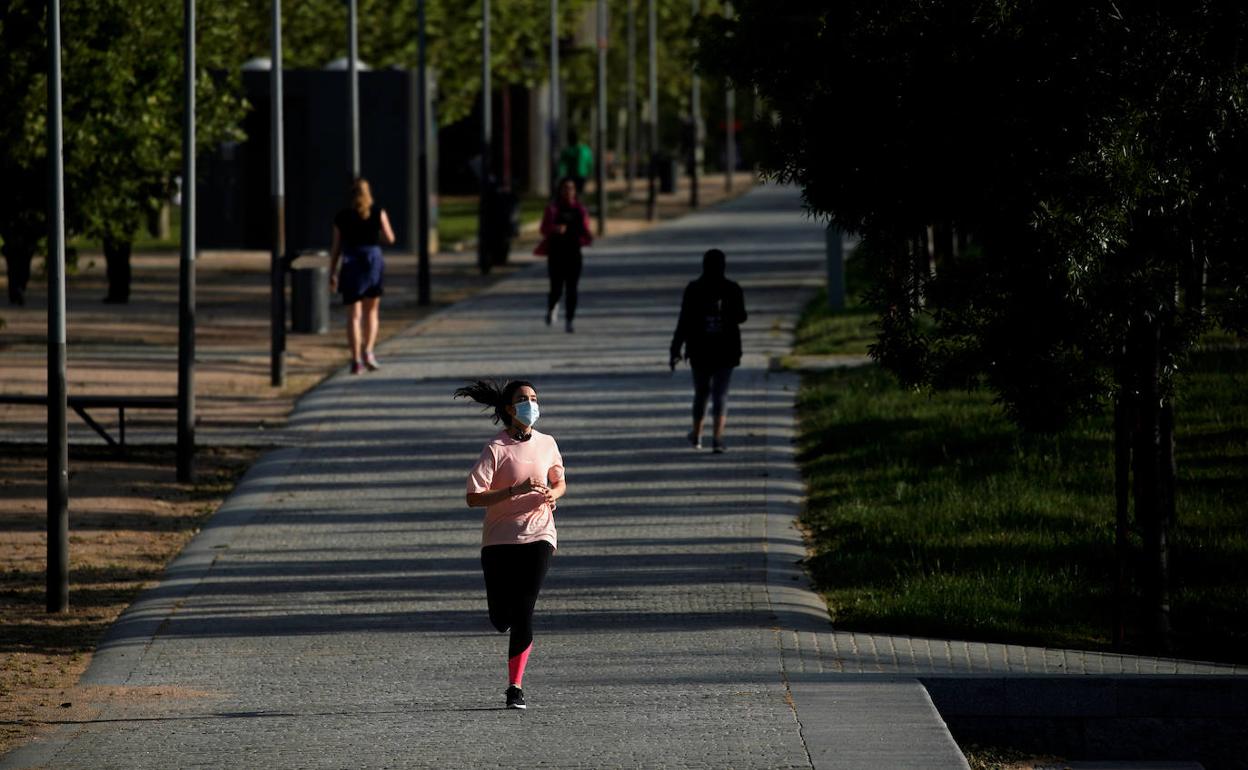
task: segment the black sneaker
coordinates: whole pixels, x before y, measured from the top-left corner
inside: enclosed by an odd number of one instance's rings
[[[726,447],[722,440],[713,440],[713,453],[719,454],[726,452]]]
[[[691,430],[687,435],[687,439],[692,447],[695,449],[702,449],[702,444],[701,437]]]
[[[510,685],[505,692],[506,698],[506,708],[511,709],[520,709],[522,710],[527,708],[522,689],[516,686]]]

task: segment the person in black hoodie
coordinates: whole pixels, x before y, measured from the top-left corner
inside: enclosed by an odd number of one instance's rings
[[[741,363],[742,347],[739,326],[748,318],[740,285],[725,278],[726,256],[720,249],[710,249],[703,256],[702,276],[686,285],[678,322],[671,344],[669,365],[673,369],[682,358],[688,358],[692,370],[695,390],[692,415],[693,425],[687,439],[695,449],[700,449],[708,397],[711,401],[714,420],[713,435],[713,450],[717,453],[725,452],[724,433],[726,418],[725,402],[733,369]]]

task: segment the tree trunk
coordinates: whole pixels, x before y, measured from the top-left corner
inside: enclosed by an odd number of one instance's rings
[[[131,285],[131,255],[132,243],[128,240],[116,240],[107,237],[103,242],[103,248],[106,261],[106,271],[108,282],[108,292],[103,301],[107,303],[114,303],[121,304],[128,303]]]
[[[1127,610],[1129,606],[1128,565],[1130,560],[1129,519],[1131,448],[1132,437],[1133,413],[1130,385],[1126,380],[1124,372],[1119,371],[1118,392],[1115,399],[1114,421],[1115,517],[1115,553],[1116,557],[1115,596],[1112,636],[1115,648],[1121,649],[1125,642],[1125,631]]]
[[[933,277],[938,274],[940,270],[956,257],[956,246],[955,235],[952,223],[947,220],[935,222],[928,230],[929,236],[929,253],[931,257],[930,273]]]
[[[1175,420],[1173,396],[1166,396],[1162,403],[1160,415],[1160,460],[1161,514],[1166,527],[1171,528],[1177,524],[1177,509],[1176,490],[1177,468],[1175,453]]]
[[[1184,289],[1186,306],[1189,312],[1194,312],[1198,317],[1203,318],[1205,314],[1205,295],[1208,277],[1208,264],[1205,257],[1203,244],[1197,239],[1193,238],[1190,243],[1191,249],[1191,258],[1185,271]]]
[[[1145,623],[1152,647],[1161,651],[1168,650],[1170,633],[1169,616],[1167,521],[1164,513],[1161,368],[1159,327],[1152,320],[1138,324],[1133,336],[1135,341],[1133,358],[1138,388],[1137,415],[1133,452],[1135,517],[1143,542],[1141,584]]]
[[[916,312],[922,309],[925,304],[926,285],[931,275],[931,258],[928,248],[927,230],[923,232],[909,242],[914,272],[912,278],[913,282],[912,291],[913,302],[912,307]]]

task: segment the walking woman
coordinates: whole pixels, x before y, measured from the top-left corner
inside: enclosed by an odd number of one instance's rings
[[[375,372],[380,366],[374,354],[374,347],[378,333],[380,300],[383,293],[384,265],[380,246],[394,244],[395,237],[385,210],[375,206],[368,181],[358,177],[350,188],[348,205],[337,213],[334,219],[331,252],[330,289],[341,292],[343,305],[348,308],[347,337],[352,359],[350,374],[358,374],[365,368]]]
[[[521,683],[533,641],[532,614],[553,554],[558,544],[553,514],[557,500],[566,493],[563,462],[555,439],[532,428],[539,417],[538,394],[530,382],[514,380],[503,383],[479,381],[456,390],[455,397],[467,397],[493,410],[493,421],[504,426],[486,445],[468,477],[466,501],[469,507],[485,507],[481,556],[490,622],[500,633],[510,630],[508,653],[509,685],[505,692],[506,708],[526,709]]]
[[[740,285],[725,278],[726,258],[722,250],[712,249],[704,253],[701,277],[686,285],[678,322],[670,347],[670,366],[673,370],[683,354],[690,362],[694,381],[693,424],[687,439],[696,450],[701,448],[707,400],[710,396],[714,421],[713,436],[713,451],[718,454],[725,451],[726,398],[733,369],[741,363],[742,347],[739,326],[748,318]]]
[[[543,239],[533,253],[547,256],[550,283],[545,324],[552,325],[556,319],[558,304],[566,289],[565,330],[570,333],[574,332],[574,321],[578,297],[578,285],[583,263],[582,248],[592,243],[589,213],[578,200],[576,184],[572,179],[565,178],[560,181],[556,197],[545,209],[540,228]]]

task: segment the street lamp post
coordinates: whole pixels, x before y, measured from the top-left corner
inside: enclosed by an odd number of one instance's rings
[[[726,84],[725,103],[725,126],[726,134],[725,157],[725,189],[731,193],[733,187],[733,175],[736,163],[735,134],[736,111],[735,106],[735,88],[729,80]],[[724,15],[730,18],[734,15],[731,2],[726,2],[724,8]]]
[[[725,189],[730,192],[733,188],[733,174],[736,162],[735,141],[735,89],[729,83],[725,95],[726,143],[725,154]]]
[[[657,194],[656,183],[658,143],[658,110],[656,28],[657,27],[655,0],[648,0],[648,70],[649,108],[648,112],[649,124],[647,219],[652,220],[656,218],[656,198]]]
[[[628,0],[627,9],[627,107],[627,164],[626,168],[627,180],[627,197],[631,201],[637,169],[637,134],[636,59],[635,0]]]
[[[180,482],[190,483],[194,476],[195,406],[194,365],[196,336],[195,320],[196,306],[196,230],[196,44],[194,0],[184,0],[184,110],[182,144],[182,196],[179,274],[179,310],[176,475]]]
[[[597,9],[597,97],[596,176],[597,218],[597,235],[605,235],[607,210],[606,176],[605,171],[606,166],[607,130],[606,58],[608,41],[606,0],[598,0]]]
[[[59,0],[50,0],[48,7],[48,44],[50,56],[47,92],[47,147],[49,162],[49,234],[47,268],[48,275],[47,394],[47,522],[46,607],[51,614],[68,611],[68,449],[67,434],[65,257],[62,135],[60,5]]]
[[[700,204],[700,169],[703,151],[702,141],[703,136],[700,95],[700,78],[696,70],[696,61],[691,80],[690,103],[691,130],[692,134],[691,141],[690,173],[691,177],[690,196],[690,207],[696,209]],[[696,21],[700,13],[700,5],[699,0],[692,0],[692,21]],[[692,42],[694,48],[695,56],[699,46],[696,36]]]
[[[428,161],[428,129],[427,94],[428,80],[426,53],[426,33],[425,0],[417,0],[418,20],[418,57],[417,76],[418,118],[417,205],[418,209],[417,236],[418,266],[418,305],[427,307],[431,302],[430,269],[430,199]]]
[[[349,41],[348,52],[350,137],[351,147],[351,179],[359,178],[361,172],[360,153],[359,77],[358,66],[358,0],[349,0],[349,21],[348,25]]]
[[[270,267],[270,316],[271,330],[270,381],[272,387],[283,387],[286,380],[285,343],[285,266],[284,145],[282,40],[281,35],[281,0],[272,0],[270,95],[271,135],[270,139],[271,169],[272,245]]]
[[[482,274],[489,273],[491,257],[486,246],[488,202],[490,191],[490,171],[492,147],[492,117],[490,55],[490,0],[482,0],[482,68],[481,72],[482,90],[481,160],[480,167],[480,194],[478,212],[477,244],[479,269]]]
[[[558,0],[550,0],[550,40],[549,44],[550,72],[549,138],[550,158],[550,187],[553,192],[558,183],[559,149],[560,93],[559,64],[558,11]]]

